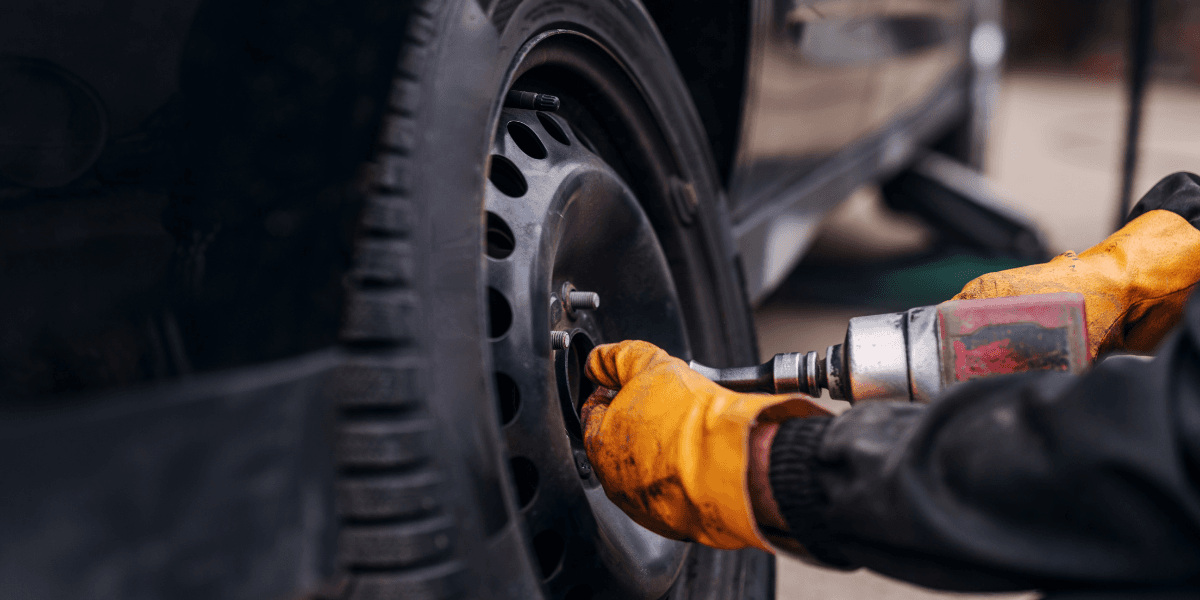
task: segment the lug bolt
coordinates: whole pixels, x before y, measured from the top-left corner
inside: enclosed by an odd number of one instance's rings
[[[594,292],[578,291],[570,291],[568,294],[568,301],[569,305],[572,310],[594,310],[599,308],[600,304],[600,298],[598,294]]]
[[[594,292],[579,291],[569,282],[565,282],[562,287],[561,291],[561,295],[563,299],[563,304],[569,316],[573,319],[576,317],[576,311],[585,310],[594,310],[599,308],[600,304],[600,298],[598,294]]]
[[[565,331],[551,331],[551,345],[554,350],[565,350],[569,348],[570,342],[570,334]]]
[[[592,475],[593,470],[584,452],[575,450],[574,455],[577,470],[581,478],[586,479]]]

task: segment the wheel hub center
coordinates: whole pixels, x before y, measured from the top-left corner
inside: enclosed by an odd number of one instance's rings
[[[587,357],[595,345],[587,332],[581,329],[576,329],[566,333],[571,337],[569,347],[555,352],[555,368],[558,396],[563,413],[564,423],[569,434],[578,439],[583,440],[582,425],[580,419],[580,413],[583,404],[595,389],[595,385],[584,373]]]

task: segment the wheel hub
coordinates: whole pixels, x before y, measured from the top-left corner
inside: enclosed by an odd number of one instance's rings
[[[582,373],[587,354],[595,345],[626,339],[647,339],[679,357],[690,357],[686,329],[669,267],[650,223],[631,190],[601,158],[589,150],[565,120],[545,112],[506,108],[501,114],[493,148],[485,204],[487,212],[487,274],[492,351],[504,427],[520,509],[528,526],[536,557],[552,597],[575,600],[590,597],[659,598],[669,589],[686,557],[689,545],[658,536],[633,522],[607,498],[585,455],[578,411],[594,386]],[[580,294],[581,290],[598,295],[602,305]]]

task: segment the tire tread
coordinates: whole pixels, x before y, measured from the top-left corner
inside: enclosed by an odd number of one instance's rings
[[[466,566],[457,561],[449,561],[441,564],[404,573],[371,573],[358,575],[352,585],[348,595],[348,600],[447,600],[461,596],[463,592],[463,577]]]
[[[434,421],[428,418],[410,419],[374,418],[362,419],[344,418],[339,428],[336,446],[337,461],[344,467],[363,469],[395,469],[408,467],[430,460],[432,456]]]
[[[346,518],[361,522],[372,520],[380,521],[415,517],[434,513],[440,506],[440,497],[444,476],[433,467],[405,474],[369,474],[357,477],[345,477],[339,482],[337,491],[341,513]]]
[[[344,526],[340,532],[338,545],[341,562],[345,565],[362,568],[391,568],[431,564],[451,553],[451,539],[455,525],[452,517],[443,515],[425,519],[396,524],[366,525],[349,524]]]
[[[455,522],[446,508],[443,487],[447,477],[435,460],[436,424],[425,407],[424,364],[418,345],[421,309],[420,298],[413,286],[419,273],[412,241],[420,219],[420,206],[409,197],[414,173],[410,156],[418,142],[415,115],[423,88],[423,76],[436,32],[436,20],[445,0],[417,0],[410,3],[407,31],[397,60],[363,211],[350,274],[340,338],[351,354],[334,375],[332,392],[341,412],[334,451],[343,470],[335,485],[341,523],[338,544],[339,561],[351,576],[343,598],[358,600],[409,598],[416,600],[446,600],[463,594],[465,564],[454,558]]]
[[[369,408],[405,409],[419,406],[424,395],[423,378],[423,361],[417,358],[384,354],[355,356],[346,360],[335,372],[331,386],[331,393],[338,405],[346,409]]]

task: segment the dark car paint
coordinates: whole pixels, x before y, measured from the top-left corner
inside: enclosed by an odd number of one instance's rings
[[[706,130],[723,184],[728,186],[738,144],[747,70],[752,0],[739,0],[700,2],[693,0],[644,0],[645,4],[669,48],[682,76],[687,84]]]
[[[134,390],[93,395],[50,410],[5,410],[0,416],[0,537],[0,588],[12,598],[119,598],[124,600],[274,598],[283,590],[316,588],[333,575],[333,493],[326,474],[332,473],[329,388],[341,358],[329,350],[292,359]]]

